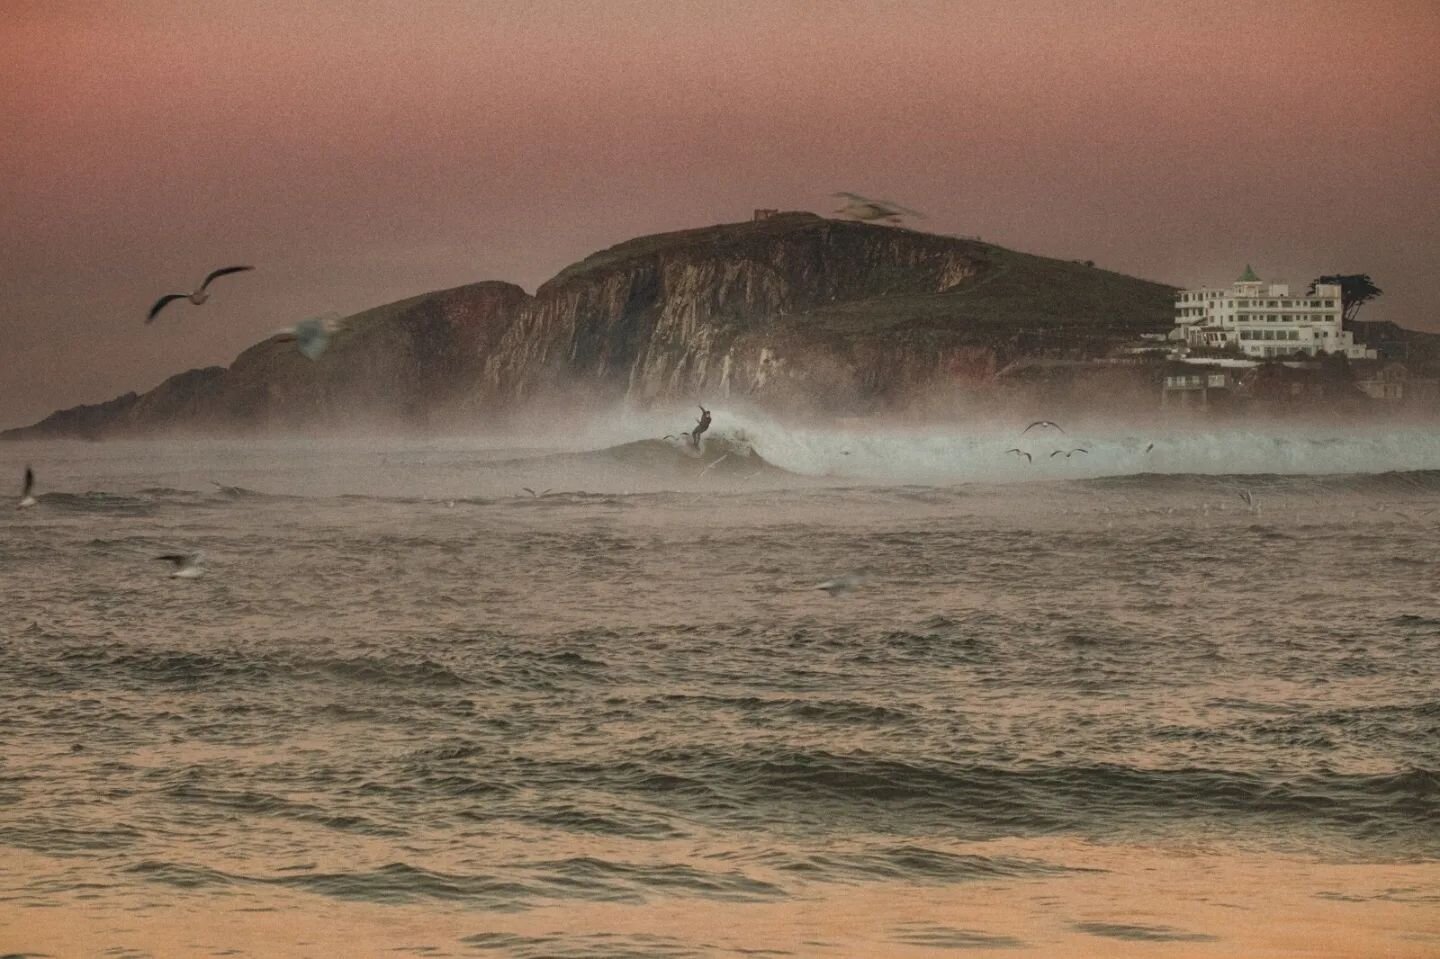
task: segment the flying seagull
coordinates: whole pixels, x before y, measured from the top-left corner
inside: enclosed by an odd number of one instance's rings
[[[327,314],[306,319],[293,326],[277,331],[278,341],[282,342],[297,341],[299,351],[310,360],[315,360],[328,348],[331,338],[344,328],[345,320],[337,314]]]
[[[528,487],[523,487],[522,490],[535,498],[544,497],[553,491],[550,487],[538,493]]]
[[[846,199],[846,205],[834,212],[865,222],[880,220],[892,223],[899,223],[904,216],[912,216],[924,218],[923,214],[886,200],[873,200],[854,193],[840,192],[831,195],[835,198]]]
[[[860,572],[850,572],[815,585],[813,589],[826,591],[832,598],[855,589],[864,582],[865,577]]]
[[[1028,463],[1033,463],[1033,456],[1027,452],[1017,448],[1013,448],[1006,451],[1008,453],[1017,454],[1026,458]]]
[[[1055,422],[1045,420],[1031,422],[1022,432],[1022,436],[1031,429],[1038,427],[1045,428],[1053,428],[1058,430],[1062,433],[1067,432]]]
[[[172,563],[173,568],[171,578],[199,578],[204,571],[201,565],[203,554],[198,552],[166,554],[154,558]]]
[[[252,266],[232,266],[215,270],[207,276],[198,289],[190,293],[173,293],[162,297],[152,306],[146,319],[146,324],[152,322],[160,311],[171,302],[178,299],[187,299],[193,304],[198,306],[206,302],[210,295],[207,291],[209,284],[217,278],[225,275],[252,270]]]
[[[1088,450],[1081,448],[1078,448],[1067,451],[1061,450],[1054,450],[1050,455],[1051,459],[1055,456],[1063,454],[1068,460],[1074,453],[1088,454]]]
[[[1239,494],[1240,498],[1244,501],[1247,507],[1252,510],[1256,509],[1255,499],[1249,489],[1240,489]]]
[[[26,509],[36,506],[39,502],[31,495],[34,485],[34,474],[32,468],[27,465],[25,470],[21,497],[15,509]]]

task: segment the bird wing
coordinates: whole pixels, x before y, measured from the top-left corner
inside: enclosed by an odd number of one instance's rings
[[[1027,458],[1027,462],[1033,462],[1033,456],[1027,452],[1022,451],[1022,455],[1023,455]]]
[[[926,218],[924,214],[914,210],[902,206],[886,199],[881,201],[877,201],[877,205],[883,207],[896,213],[915,216],[921,218]]]
[[[327,334],[335,334],[345,329],[348,319],[333,311],[317,315],[302,321],[294,328],[298,329],[311,329]]]
[[[316,360],[327,349],[332,335],[321,320],[310,320],[297,325],[297,338],[299,345],[299,351],[310,360]]]
[[[152,307],[149,312],[146,319],[146,323],[151,322],[164,307],[174,300],[179,299],[187,299],[189,294],[170,294],[160,298]]]
[[[251,266],[233,266],[229,267],[221,268],[211,272],[200,286],[201,291],[205,290],[212,281],[219,277],[230,274],[252,270],[255,269]]]
[[[27,466],[25,471],[21,498],[25,498],[29,496],[34,485],[34,476],[32,468]]]
[[[1086,449],[1076,449],[1071,452],[1074,453],[1088,454],[1089,451]]]
[[[533,497],[538,496],[533,489],[526,487],[522,487],[522,491],[529,493]]]
[[[1029,430],[1038,426],[1044,426],[1049,424],[1045,421],[1036,421],[1031,423],[1022,431],[1022,435],[1029,432]]]
[[[1054,450],[1050,455],[1051,459],[1052,458],[1057,455],[1064,451],[1058,450]]]

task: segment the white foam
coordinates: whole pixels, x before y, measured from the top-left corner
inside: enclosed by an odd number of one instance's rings
[[[1333,426],[1273,426],[1212,430],[1191,429],[1141,432],[1132,428],[1069,428],[1069,433],[1033,430],[1022,436],[1025,423],[878,429],[865,426],[831,429],[793,427],[765,417],[715,410],[715,435],[743,436],[769,463],[797,474],[878,482],[927,484],[936,483],[1031,481],[1157,473],[1302,475],[1440,469],[1440,434],[1419,427]],[[1031,453],[1033,461],[1005,452],[1014,447]],[[1089,451],[1068,457],[1051,453],[1079,448]]]

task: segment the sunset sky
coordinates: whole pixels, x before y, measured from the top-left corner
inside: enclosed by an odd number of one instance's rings
[[[8,0],[0,41],[0,427],[30,422],[55,408],[145,389],[186,368],[222,363],[275,328],[324,311],[348,312],[428,290],[491,278],[534,287],[575,259],[635,235],[745,219],[755,206],[830,211],[839,189],[890,198],[929,214],[916,225],[1178,284],[1229,283],[1249,261],[1262,277],[1302,285],[1321,272],[1369,272],[1386,294],[1361,315],[1440,331],[1440,4],[1432,0],[1192,0],[994,0],[990,2],[567,2],[238,0],[217,4],[170,0]],[[253,263],[257,272],[220,281],[205,308],[181,305],[146,327],[143,315],[158,294],[189,288],[211,267]]]

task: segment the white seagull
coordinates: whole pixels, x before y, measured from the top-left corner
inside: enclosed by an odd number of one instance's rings
[[[1020,456],[1024,456],[1027,460],[1028,463],[1033,463],[1033,457],[1029,452],[1016,448],[1007,449],[1007,454],[1016,454]]]
[[[344,328],[345,320],[337,314],[326,314],[321,316],[305,319],[293,326],[277,331],[278,339],[283,342],[296,341],[300,352],[313,362],[328,348],[331,338]]]
[[[173,566],[171,578],[199,578],[205,572],[202,566],[203,554],[197,551],[189,553],[165,554],[154,558],[170,562]]]
[[[32,468],[27,465],[24,476],[21,497],[16,507],[17,510],[30,508],[39,504],[35,497],[31,495],[34,485],[34,474]]]
[[[209,284],[217,278],[225,275],[252,270],[252,266],[232,266],[215,270],[206,276],[199,288],[190,293],[173,293],[162,297],[152,306],[146,319],[147,324],[153,321],[160,311],[171,302],[178,299],[187,299],[193,304],[198,306],[206,302],[210,295],[207,291]]]
[[[865,582],[866,576],[860,572],[852,572],[838,576],[815,585],[813,589],[826,591],[832,598],[855,589]]]
[[[912,216],[924,218],[923,214],[886,200],[873,200],[854,193],[840,192],[831,195],[835,198],[841,198],[847,201],[846,205],[834,212],[865,222],[880,220],[892,223],[899,223],[904,216]]]
[[[1064,429],[1054,422],[1046,420],[1042,420],[1032,422],[1022,431],[1022,435],[1029,432],[1029,430],[1037,427],[1044,428],[1052,428],[1058,430],[1063,434],[1067,432]]]

